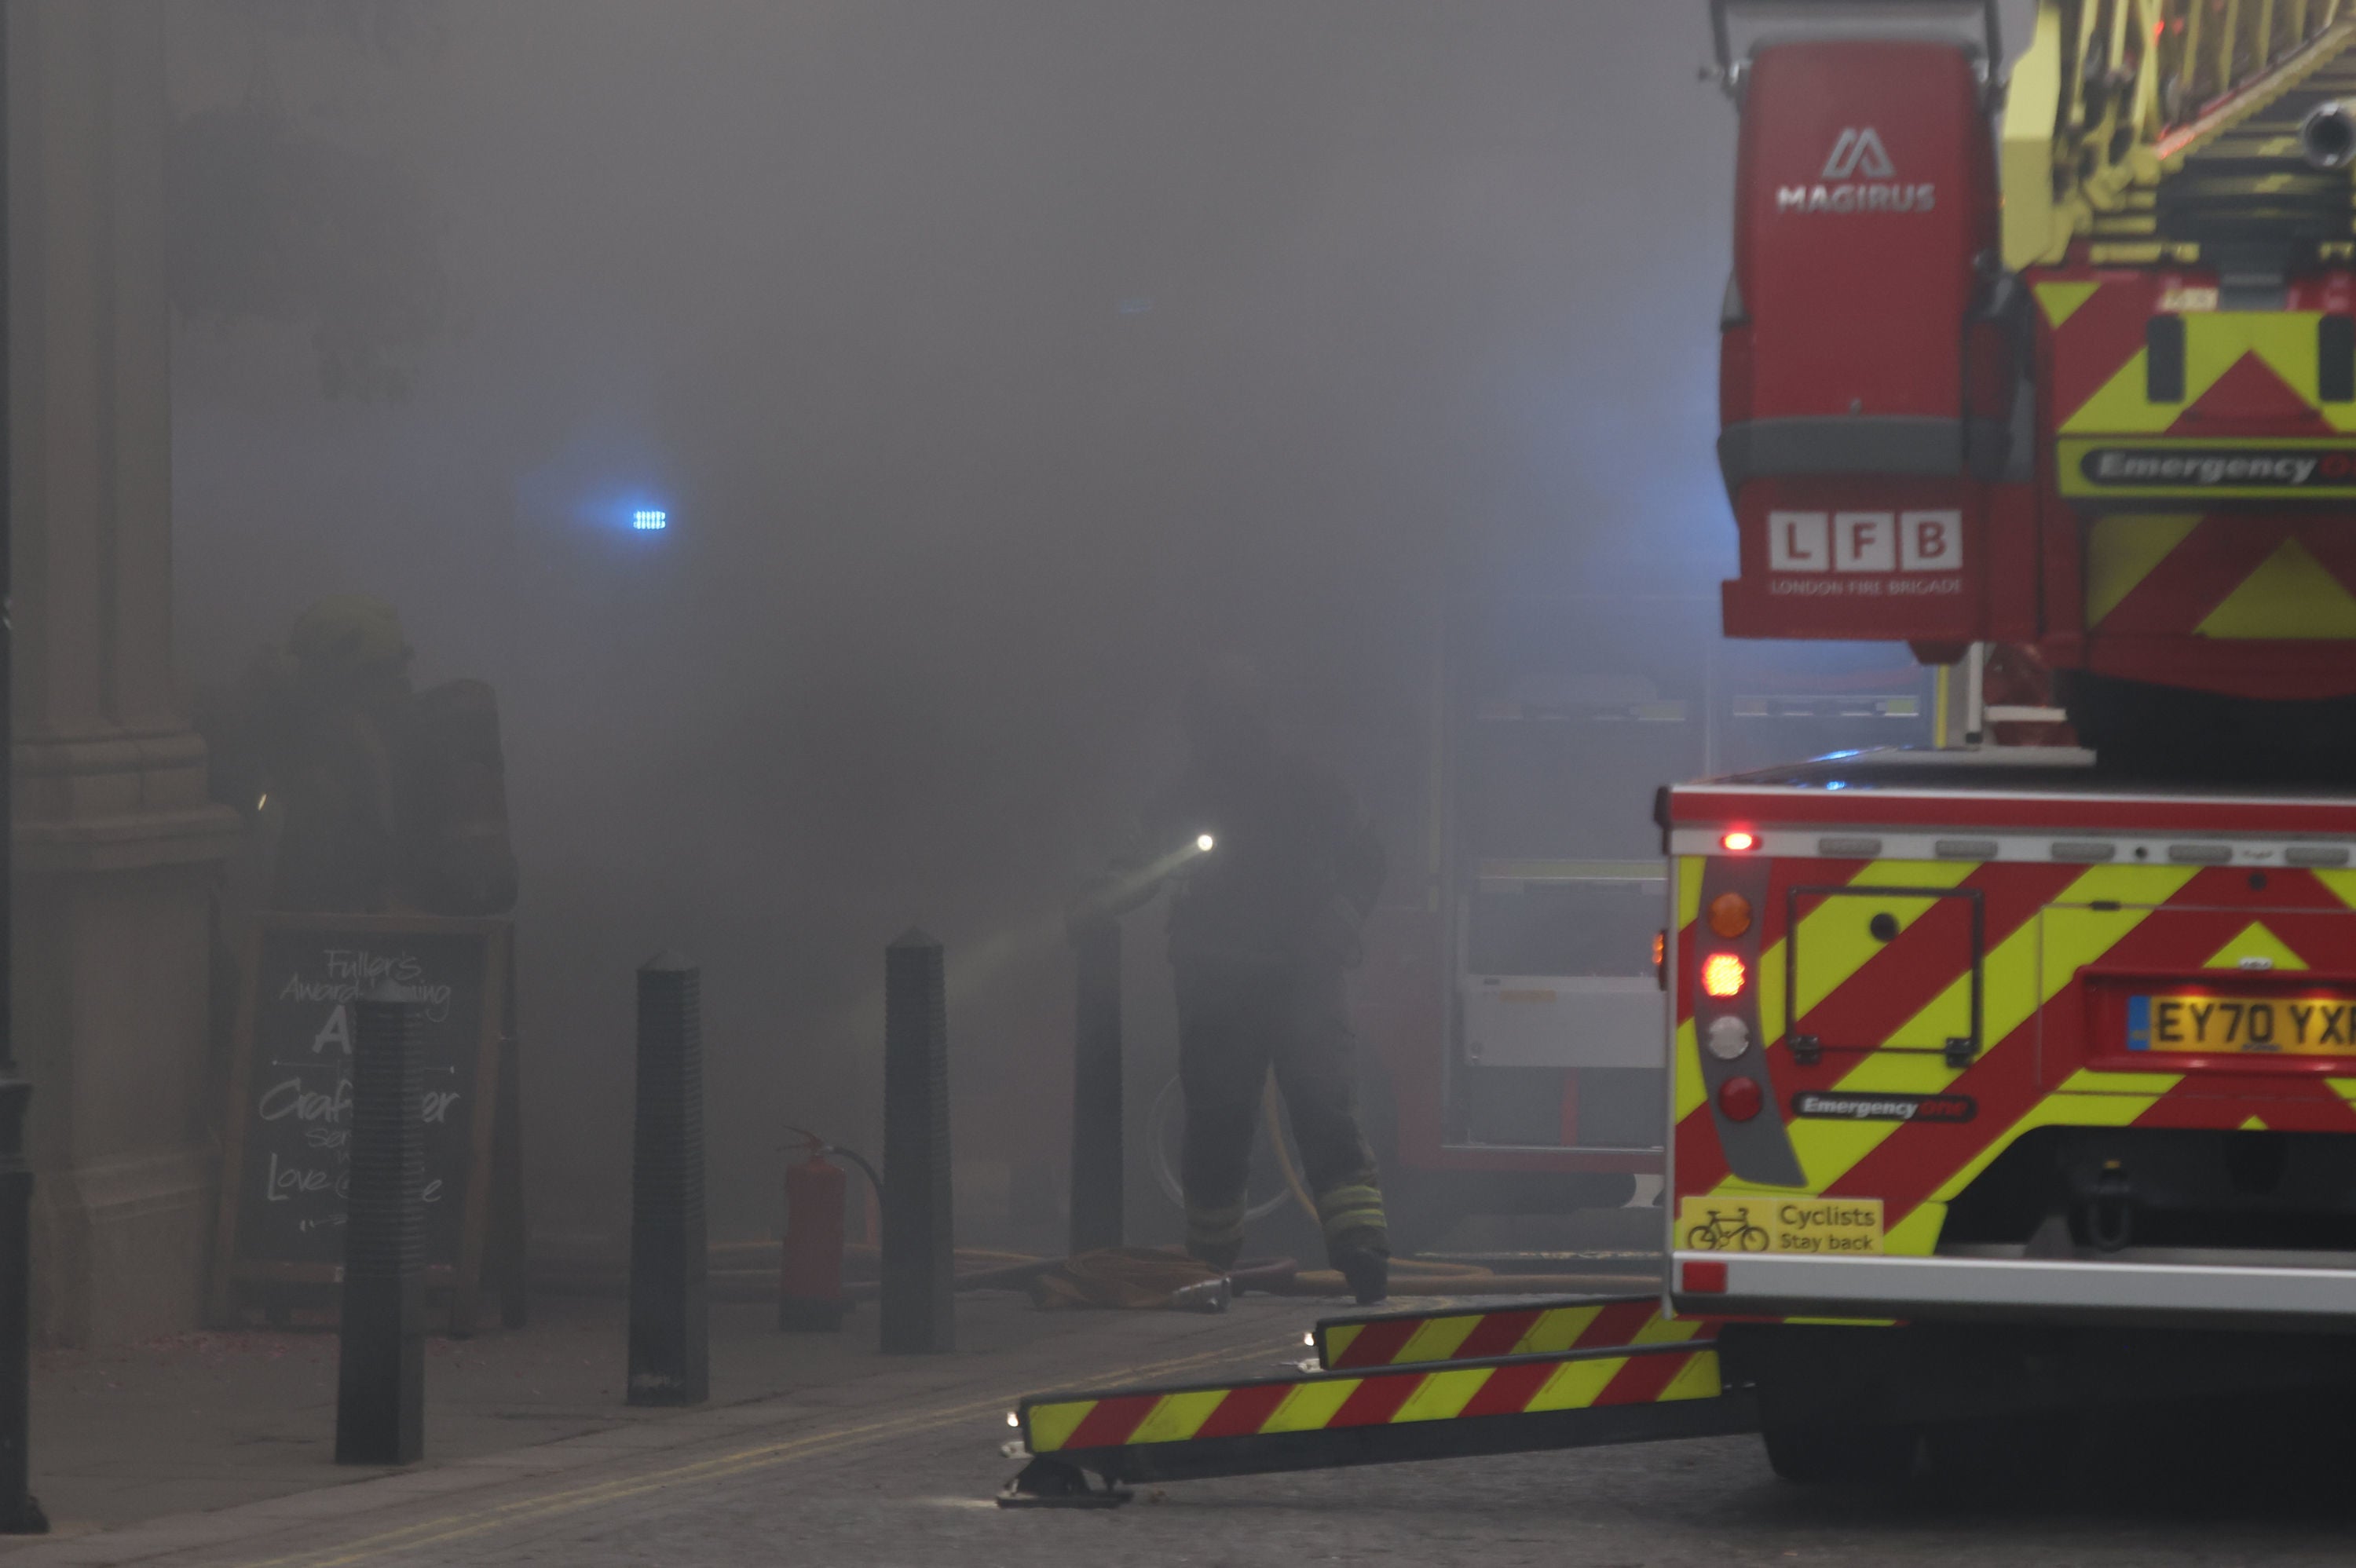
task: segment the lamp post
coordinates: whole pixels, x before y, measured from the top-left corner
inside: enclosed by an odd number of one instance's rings
[[[25,1147],[25,1121],[32,1087],[17,1068],[13,1032],[12,862],[13,813],[13,607],[9,597],[13,463],[11,411],[8,398],[10,352],[8,271],[9,232],[7,25],[14,8],[0,0],[0,802],[8,805],[5,830],[0,830],[0,1533],[46,1533],[48,1523],[28,1489],[29,1206],[33,1179]]]

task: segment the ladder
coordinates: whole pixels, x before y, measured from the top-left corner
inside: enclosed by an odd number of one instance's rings
[[[2062,262],[2074,240],[2088,240],[2094,263],[2196,265],[2274,272],[2349,259],[2356,245],[2356,178],[2308,164],[2298,133],[2308,115],[2320,104],[2356,94],[2356,0],[2040,0],[2032,44],[2012,70],[2004,130],[2005,252],[2009,267]]]

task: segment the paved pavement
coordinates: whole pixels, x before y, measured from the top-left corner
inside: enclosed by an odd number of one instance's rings
[[[1013,1467],[996,1452],[1014,1394],[1140,1375],[1183,1379],[1260,1370],[1300,1356],[1299,1333],[1321,1303],[1248,1301],[1224,1319],[1162,1314],[1039,1315],[1006,1299],[962,1304],[968,1350],[953,1357],[884,1360],[858,1351],[812,1359],[810,1381],[786,1392],[651,1420],[580,1410],[596,1429],[392,1475],[17,1548],[6,1568],[70,1563],[325,1568],[463,1563],[885,1565],[1354,1563],[1629,1565],[1837,1563],[2185,1564],[2346,1563],[2356,1513],[2344,1442],[2329,1453],[2267,1442],[2278,1429],[2265,1412],[2210,1410],[2125,1417],[2092,1430],[2083,1463],[2041,1491],[1991,1494],[1926,1480],[1887,1491],[1794,1488],[1773,1479],[1753,1438],[1171,1485],[1111,1513],[1001,1512],[988,1499]],[[316,1483],[325,1453],[304,1458]]]
[[[167,1513],[220,1508],[351,1480],[356,1473],[332,1466],[337,1341],[332,1332],[202,1333],[97,1352],[37,1352],[34,1365],[31,1458],[36,1495],[65,1528],[115,1527]],[[624,1307],[618,1300],[541,1297],[530,1329],[464,1340],[427,1339],[426,1456],[433,1462],[468,1458],[667,1419],[671,1413],[630,1410],[623,1402]],[[859,1381],[908,1363],[877,1354],[873,1307],[853,1313],[841,1335],[786,1335],[774,1328],[774,1306],[723,1302],[712,1310],[712,1385],[717,1403]],[[994,1357],[1074,1329],[1071,1320],[1033,1311],[1018,1296],[996,1295],[967,1298],[960,1309],[961,1343],[968,1357]],[[1088,1322],[1081,1337],[1112,1330]]]
[[[1226,1317],[1162,1313],[1039,1314],[1019,1296],[961,1296],[957,1355],[884,1358],[873,1351],[872,1312],[841,1337],[778,1335],[759,1307],[715,1308],[712,1405],[691,1412],[634,1412],[620,1404],[620,1318],[614,1304],[577,1303],[524,1333],[440,1347],[429,1368],[429,1464],[397,1473],[332,1466],[333,1341],[290,1336],[211,1336],[90,1360],[70,1386],[44,1366],[35,1453],[36,1490],[62,1527],[56,1538],[0,1542],[6,1563],[413,1563],[533,1561],[547,1530],[675,1507],[699,1512],[712,1488],[746,1487],[753,1499],[839,1466],[856,1499],[882,1477],[908,1480],[907,1455],[937,1448],[963,1457],[975,1480],[958,1504],[980,1506],[1013,1467],[998,1456],[1007,1408],[1023,1393],[1082,1382],[1266,1371],[1301,1357],[1301,1328],[1335,1303],[1249,1300]],[[207,1511],[171,1512],[153,1500],[187,1496]],[[873,1533],[854,1516],[839,1522],[851,1538]],[[699,1561],[654,1546],[666,1563]]]

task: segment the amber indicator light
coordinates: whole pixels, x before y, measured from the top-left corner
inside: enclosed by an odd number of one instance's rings
[[[1740,995],[1747,982],[1747,968],[1740,955],[1725,953],[1712,954],[1705,960],[1701,974],[1703,989],[1708,996],[1718,998],[1730,998]]]
[[[1710,930],[1719,936],[1730,940],[1740,937],[1751,929],[1753,916],[1751,902],[1740,894],[1730,891],[1718,896],[1708,906],[1708,923]]]

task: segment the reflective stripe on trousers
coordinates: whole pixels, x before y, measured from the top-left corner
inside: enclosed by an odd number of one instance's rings
[[[1387,1229],[1380,1189],[1369,1180],[1333,1186],[1319,1195],[1318,1206],[1323,1235],[1330,1245],[1353,1231],[1371,1231],[1381,1234]]]

